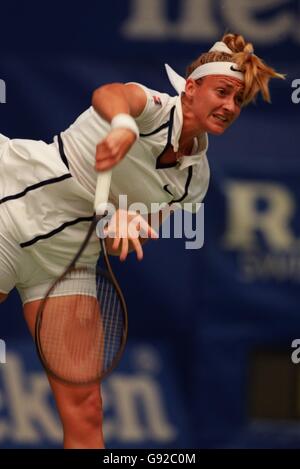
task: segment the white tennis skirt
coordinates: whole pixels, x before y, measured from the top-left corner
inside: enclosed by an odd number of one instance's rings
[[[42,298],[51,284],[63,271],[75,255],[85,236],[93,215],[93,196],[74,179],[61,158],[56,143],[48,144],[42,141],[36,141],[15,139],[11,140],[0,134],[0,292],[7,293],[16,286],[24,303]],[[80,266],[95,267],[99,253],[99,240],[94,236],[82,256]]]

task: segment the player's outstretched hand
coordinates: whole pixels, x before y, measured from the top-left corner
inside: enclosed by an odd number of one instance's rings
[[[150,238],[153,239],[157,239],[158,235],[154,229],[150,226],[143,216],[136,212],[118,209],[112,217],[108,225],[104,230],[104,233],[107,239],[107,244],[108,252],[112,254],[119,255],[121,261],[126,260],[128,254],[131,250],[135,250],[138,260],[142,260],[143,256],[142,242]]]

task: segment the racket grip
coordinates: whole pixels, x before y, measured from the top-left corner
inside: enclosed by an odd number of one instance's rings
[[[98,174],[96,188],[94,204],[94,208],[96,215],[103,215],[107,209],[107,205],[111,181],[112,170],[101,172]]]

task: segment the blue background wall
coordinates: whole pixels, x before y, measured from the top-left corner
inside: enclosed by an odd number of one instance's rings
[[[105,408],[105,434],[108,447],[300,447],[300,410],[299,367],[291,362],[291,340],[300,336],[299,286],[300,278],[299,223],[300,181],[299,143],[300,105],[292,102],[292,81],[300,77],[300,6],[297,0],[264,0],[249,2],[245,0],[210,1],[206,0],[135,0],[88,1],[80,5],[54,0],[50,3],[14,2],[1,6],[0,51],[0,78],[6,82],[6,104],[0,104],[1,133],[12,137],[51,140],[56,133],[64,129],[89,105],[93,89],[107,82],[137,81],[156,89],[173,94],[162,65],[167,62],[183,74],[187,64],[221,37],[225,30],[241,32],[254,43],[256,53],[287,76],[286,82],[272,82],[272,106],[259,102],[244,111],[240,119],[224,136],[210,139],[209,157],[212,178],[205,204],[205,244],[201,250],[186,250],[183,239],[161,239],[145,246],[145,259],[141,265],[132,254],[125,265],[114,264],[127,299],[129,311],[129,342],[122,364],[103,384]],[[49,390],[24,323],[19,299],[15,291],[1,308],[0,337],[6,341],[6,364],[0,364],[0,447],[55,447],[60,445],[61,432]]]

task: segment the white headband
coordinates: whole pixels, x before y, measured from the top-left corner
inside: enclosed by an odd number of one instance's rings
[[[231,76],[236,78],[244,82],[244,74],[237,69],[237,65],[233,62],[212,62],[204,64],[198,67],[187,77],[196,80],[202,77],[210,75],[222,75]],[[178,74],[167,64],[165,64],[166,72],[167,70],[168,77],[172,85],[178,93],[180,95],[185,90],[186,80]],[[215,51],[222,52],[232,55],[232,51],[228,48],[226,44],[222,42],[216,42],[209,52]]]

